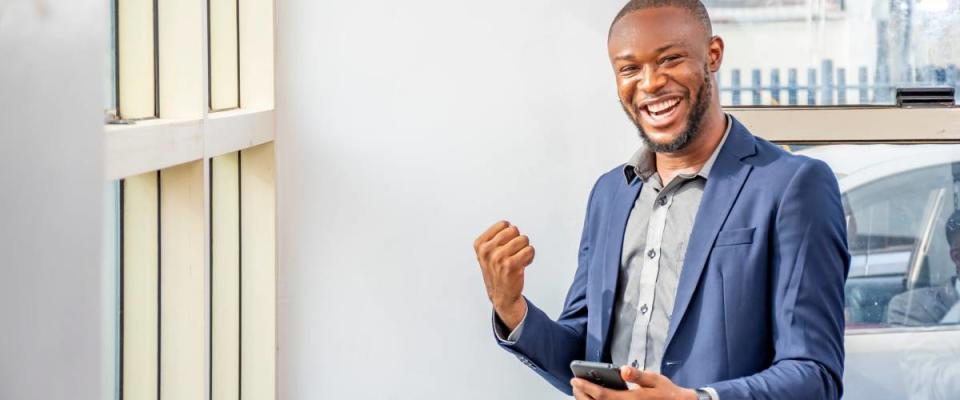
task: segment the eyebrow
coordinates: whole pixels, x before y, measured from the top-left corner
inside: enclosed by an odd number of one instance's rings
[[[681,42],[673,42],[662,46],[654,50],[654,53],[658,54],[663,52],[673,47],[681,46]],[[615,56],[613,61],[629,60],[634,57],[632,53],[628,54]]]

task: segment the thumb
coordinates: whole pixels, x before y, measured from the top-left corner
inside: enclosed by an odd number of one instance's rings
[[[626,382],[631,382],[639,385],[639,380],[640,374],[638,370],[628,365],[625,365],[620,368],[620,372],[622,379]]]
[[[656,382],[657,374],[652,372],[645,372],[629,366],[621,366],[620,373],[621,371],[621,376],[625,382],[630,382],[643,387],[652,387],[656,386]]]

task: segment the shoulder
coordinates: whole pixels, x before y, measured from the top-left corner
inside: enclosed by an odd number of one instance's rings
[[[755,147],[754,155],[744,158],[741,162],[749,164],[752,168],[744,190],[769,201],[778,209],[787,202],[811,212],[826,212],[825,206],[831,210],[840,203],[839,185],[836,176],[828,165],[823,161],[790,152],[784,147],[752,135]]]
[[[922,303],[928,303],[932,301],[936,301],[938,292],[943,289],[941,287],[927,287],[910,290],[899,294],[891,299],[888,307],[891,309],[897,307],[901,308],[916,307],[922,306]]]
[[[818,178],[827,177],[835,179],[831,169],[825,162],[803,155],[792,153],[783,146],[772,143],[762,138],[754,136],[757,152],[755,156],[749,159],[749,163],[753,165],[757,172],[778,177],[782,179],[786,178],[791,179],[804,178],[812,175]]]
[[[895,296],[890,300],[887,308],[888,322],[896,324],[912,325],[923,324],[936,324],[939,320],[951,305],[949,303],[951,299],[950,292],[954,288],[947,286],[937,286],[914,289]]]

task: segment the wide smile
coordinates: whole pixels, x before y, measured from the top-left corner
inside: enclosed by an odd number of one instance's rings
[[[664,128],[674,123],[680,115],[679,111],[682,101],[682,97],[670,97],[658,100],[639,107],[641,117],[647,125],[653,128]]]

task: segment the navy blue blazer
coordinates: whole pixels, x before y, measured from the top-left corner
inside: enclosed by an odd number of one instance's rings
[[[795,155],[753,135],[734,118],[732,128],[708,178],[690,238],[679,282],[660,372],[680,386],[691,388],[710,386],[717,391],[721,400],[750,399],[837,399],[841,396],[844,353],[844,285],[850,262],[846,239],[846,227],[837,180],[828,166],[821,161]],[[561,391],[571,394],[569,363],[573,360],[609,361],[611,321],[626,223],[642,184],[637,178],[627,185],[620,165],[599,178],[590,195],[579,251],[579,264],[561,314],[556,322],[529,301],[523,333],[516,343],[499,343]]]

